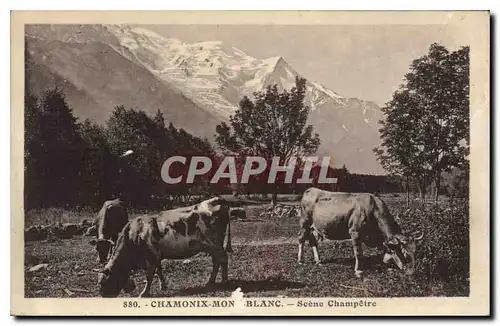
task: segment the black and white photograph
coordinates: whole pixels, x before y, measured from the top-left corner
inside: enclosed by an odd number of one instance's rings
[[[377,299],[448,298],[470,300],[474,281],[489,282],[489,257],[473,257],[489,249],[489,181],[482,173],[489,177],[489,145],[474,147],[480,137],[489,133],[489,76],[489,58],[489,12],[457,12],[458,18],[447,23],[381,23],[377,20],[351,24],[332,14],[331,22],[254,24],[242,22],[180,24],[144,19],[121,23],[42,23],[24,21],[17,49],[23,64],[24,88],[16,109],[22,117],[19,168],[21,216],[14,216],[22,247],[14,249],[19,255],[19,296],[25,299],[69,299],[92,298],[99,302],[118,297],[118,308],[161,310],[189,308],[207,308],[216,314],[242,304],[241,309],[264,309],[258,314],[278,314],[284,309],[306,316],[313,308],[333,316],[343,309],[376,310]],[[476,49],[466,22],[478,24],[476,41],[485,39]],[[474,294],[485,298],[483,311],[488,311],[489,292]],[[473,193],[486,196],[477,202]],[[473,91],[484,96],[473,98]]]

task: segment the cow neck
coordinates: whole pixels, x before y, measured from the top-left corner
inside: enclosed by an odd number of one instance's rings
[[[401,234],[401,230],[400,228],[395,221],[394,221],[392,216],[390,216],[389,219],[385,218],[382,220],[377,219],[380,231],[383,233],[386,238],[386,239],[390,239],[394,237],[395,235],[400,234]]]
[[[111,275],[117,268],[119,269],[124,266],[126,265],[127,249],[126,241],[125,241],[121,235],[118,239],[116,244],[113,249],[111,257],[107,263],[105,267],[109,272]]]

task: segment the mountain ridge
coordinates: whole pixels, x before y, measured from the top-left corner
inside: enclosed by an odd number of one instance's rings
[[[158,101],[148,101],[155,91],[143,91],[135,101],[130,99],[134,94],[123,92],[113,96],[113,88],[122,87],[131,91],[136,87],[142,86],[132,79],[127,82],[120,81],[109,90],[114,101],[121,101],[141,107],[145,105],[141,101],[163,107],[165,118],[193,133],[213,140],[216,123],[227,120],[236,110],[243,95],[253,97],[254,92],[262,91],[269,85],[277,84],[280,90],[289,89],[294,86],[295,77],[302,76],[281,56],[259,59],[250,56],[238,48],[216,41],[185,43],[177,39],[165,37],[143,28],[113,25],[89,25],[52,27],[38,25],[33,28],[27,28],[27,35],[38,36],[40,42],[45,42],[50,54],[55,52],[49,44],[56,39],[67,44],[66,52],[71,52],[68,48],[78,48],[80,43],[92,47],[93,42],[105,44],[117,55],[127,59],[127,64],[111,53],[100,53],[96,50],[86,51],[90,63],[99,56],[112,57],[121,64],[109,63],[111,67],[105,70],[108,75],[119,74],[130,74],[131,69],[141,75],[145,84],[151,84],[169,95]],[[374,102],[353,98],[346,98],[322,85],[307,78],[306,104],[311,109],[309,121],[320,136],[322,142],[318,154],[332,156],[337,165],[344,164],[353,172],[384,174],[371,149],[380,143],[377,121],[381,118],[381,110]],[[100,79],[99,73],[84,79],[71,76],[72,81],[89,88],[94,79]],[[183,96],[194,106],[178,108],[172,103],[178,103]],[[56,60],[72,62],[77,60],[67,54],[63,56],[59,53]],[[81,62],[79,68],[85,70],[87,62]],[[189,115],[182,114],[182,110],[189,110]],[[113,83],[113,78],[101,76]],[[154,109],[147,106],[146,111],[150,112]],[[94,99],[98,104],[103,99]]]

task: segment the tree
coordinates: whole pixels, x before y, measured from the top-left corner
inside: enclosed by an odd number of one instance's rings
[[[115,159],[111,165],[119,172],[114,184],[115,192],[125,199],[137,205],[150,207],[153,197],[162,197],[169,192],[174,195],[189,195],[193,187],[182,183],[169,186],[161,179],[161,168],[167,157],[175,155],[206,155],[213,152],[210,144],[207,140],[196,137],[183,129],[177,130],[174,125],[170,123],[167,129],[161,110],[157,111],[154,117],[150,117],[143,111],[139,109],[127,109],[122,106],[117,106],[106,123],[106,135],[109,145],[109,151]],[[126,159],[119,159],[120,154],[130,149],[135,153]]]
[[[309,109],[304,103],[306,87],[306,79],[296,77],[295,86],[290,90],[278,91],[277,85],[269,86],[265,91],[254,93],[254,101],[245,96],[239,103],[239,107],[231,118],[229,125],[223,122],[216,127],[216,142],[224,150],[242,155],[259,155],[267,158],[274,157],[280,157],[280,165],[287,164],[292,157],[299,157],[310,154],[316,151],[320,143],[319,134],[313,133],[312,125],[306,125]],[[277,184],[273,186],[273,203],[276,203],[277,195]]]
[[[82,142],[78,130],[78,122],[74,116],[71,108],[67,103],[65,97],[59,89],[55,88],[50,90],[45,93],[38,107],[33,107],[29,114],[33,115],[27,121],[30,132],[26,137],[26,141],[32,156],[29,160],[35,165],[36,183],[29,179],[26,187],[37,187],[41,192],[39,196],[40,204],[61,206],[75,204],[77,200],[81,165],[85,163],[81,159],[82,149]]]
[[[469,153],[469,47],[463,47],[456,51],[450,53],[444,46],[434,43],[429,47],[429,53],[413,61],[403,83],[383,109],[385,120],[381,121],[382,127],[380,131],[383,144],[374,150],[383,167],[391,173],[404,176],[408,185],[412,177],[416,180],[423,200],[425,196],[425,189],[430,179],[434,182],[436,188],[435,201],[437,202],[439,192],[441,176],[443,172],[464,164]]]
[[[25,144],[24,149],[24,173],[25,191],[24,189],[25,203],[25,207],[35,207],[41,205],[41,194],[43,193],[40,188],[41,183],[40,176],[40,169],[43,162],[43,148],[40,137],[42,116],[38,101],[34,96],[27,96],[25,99],[25,119],[24,140]]]
[[[79,132],[83,142],[82,158],[83,162],[81,170],[81,185],[79,195],[79,202],[96,207],[101,206],[104,201],[113,197],[114,187],[114,181],[117,177],[116,164],[116,158],[111,155],[109,146],[104,128],[87,119],[79,126]]]
[[[449,172],[443,173],[443,184],[447,194],[449,197],[450,206],[453,206],[456,198],[468,200],[469,194],[469,165],[467,164],[460,168],[454,168]]]
[[[158,128],[159,129],[161,130],[165,128],[165,122],[163,114],[160,110],[161,109],[158,109],[153,119],[156,124]]]
[[[125,160],[115,160],[116,165],[115,169],[119,172],[117,180],[115,182],[116,192],[126,200],[138,205],[146,205],[151,199],[151,195],[155,193],[155,189],[161,180],[161,176],[160,172],[161,166],[161,156],[162,158],[161,147],[166,145],[158,135],[165,128],[159,125],[157,120],[150,117],[142,110],[128,109],[122,106],[117,106],[106,123],[106,136],[108,140],[111,154],[115,157],[119,157],[121,154],[130,149],[134,151],[134,155]],[[142,186],[137,187],[138,183]]]
[[[385,116],[385,120],[381,121],[382,125],[380,131],[382,142],[381,147],[375,148],[374,151],[381,165],[394,176],[400,177],[405,181],[407,193],[407,205],[409,205],[410,197],[409,193],[410,185],[413,181],[417,183],[421,192],[421,199],[425,197],[426,172],[423,166],[424,147],[417,143],[420,137],[420,131],[417,125],[421,119],[423,111],[417,109],[418,102],[410,91],[403,89],[395,92],[392,100],[383,107],[382,111]]]
[[[42,149],[40,140],[41,124],[41,111],[38,99],[34,96],[30,86],[31,72],[31,58],[29,53],[27,40],[25,38],[25,67],[24,110],[24,176],[25,188],[24,192],[25,206],[28,207],[39,206],[41,203],[41,191],[40,187],[41,183],[39,179],[39,171]]]

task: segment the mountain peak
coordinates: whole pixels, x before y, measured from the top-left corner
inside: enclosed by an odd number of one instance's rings
[[[282,56],[274,56],[276,57],[271,57],[263,60],[263,62],[271,66],[277,66],[277,65],[286,63]]]

